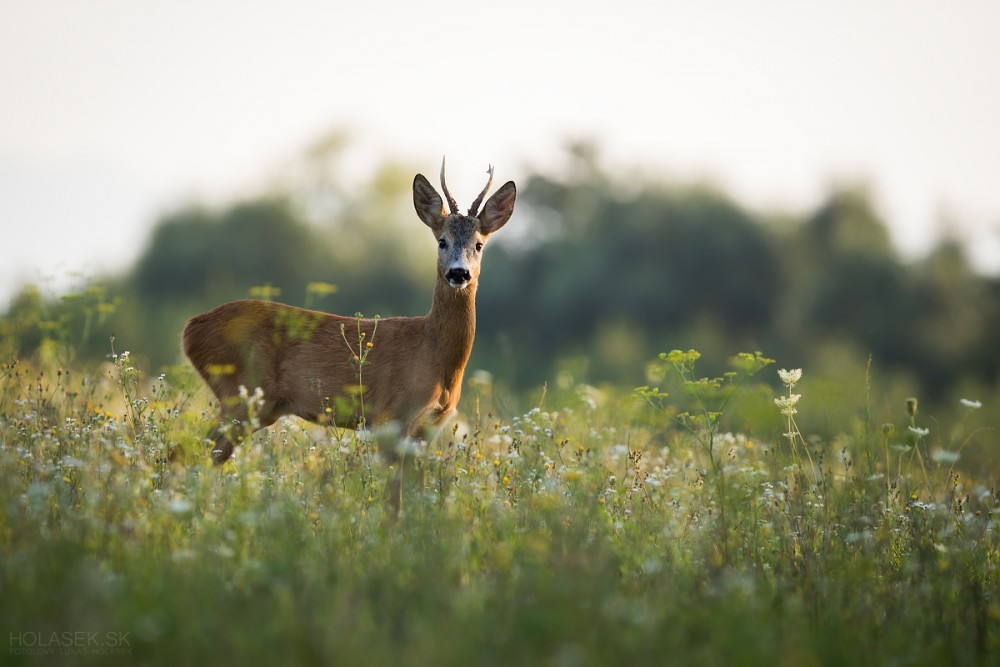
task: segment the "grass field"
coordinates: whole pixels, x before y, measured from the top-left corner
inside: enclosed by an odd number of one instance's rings
[[[211,467],[202,440],[214,420],[207,394],[183,368],[147,379],[121,353],[101,367],[60,369],[52,362],[5,364],[0,372],[0,590],[0,663],[19,664],[660,665],[1000,665],[1000,554],[997,481],[990,472],[960,472],[956,452],[930,448],[915,401],[898,423],[845,425],[841,438],[814,439],[795,420],[796,408],[809,402],[808,379],[778,374],[759,354],[736,358],[732,376],[701,378],[691,353],[673,353],[660,361],[667,388],[613,391],[574,386],[552,391],[515,416],[502,410],[484,379],[465,390],[465,425],[416,450],[404,468],[403,516],[397,517],[385,499],[395,474],[364,435],[287,420],[253,436],[224,468]],[[779,428],[733,429],[757,418]],[[170,447],[184,450],[183,462],[167,462]],[[856,412],[866,415],[866,399],[860,391]]]

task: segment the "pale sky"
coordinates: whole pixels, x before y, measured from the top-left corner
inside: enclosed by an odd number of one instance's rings
[[[567,138],[590,137],[603,147],[610,168],[641,167],[681,181],[712,178],[746,207],[809,210],[837,183],[867,181],[901,251],[914,257],[934,243],[944,221],[967,240],[982,271],[1000,271],[1000,2],[729,0],[694,2],[439,1],[390,3],[283,0],[0,0],[0,309],[22,282],[52,279],[56,289],[74,274],[121,270],[137,257],[158,215],[188,201],[222,202],[252,190],[318,135],[334,127],[354,128],[357,176],[390,155],[436,173],[442,153],[449,157],[449,182],[461,200],[479,190],[486,163],[496,164],[498,181],[524,177],[529,166],[552,166]]]

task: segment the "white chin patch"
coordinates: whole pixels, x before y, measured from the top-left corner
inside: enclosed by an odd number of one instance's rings
[[[469,282],[467,281],[457,281],[449,280],[448,282],[451,287],[455,289],[463,289],[468,286]]]

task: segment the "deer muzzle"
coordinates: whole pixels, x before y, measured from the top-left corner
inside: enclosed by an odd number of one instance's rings
[[[451,287],[456,288],[462,288],[468,285],[471,280],[471,274],[469,270],[463,266],[454,266],[445,273],[445,278]]]

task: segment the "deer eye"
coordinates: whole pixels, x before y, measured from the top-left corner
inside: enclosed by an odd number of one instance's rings
[[[438,245],[439,249],[443,249],[447,248],[447,241],[443,238],[442,238],[438,240]]]
[[[475,246],[477,252],[482,250],[483,245],[481,242],[477,242]]]

